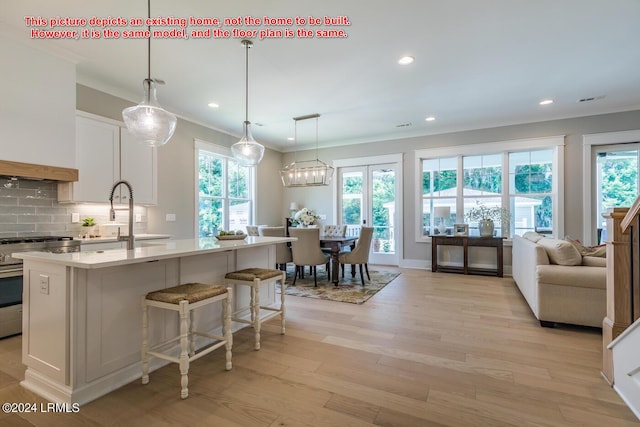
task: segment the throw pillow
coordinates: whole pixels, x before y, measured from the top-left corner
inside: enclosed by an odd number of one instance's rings
[[[572,244],[578,251],[582,256],[606,257],[606,245],[591,246],[589,247],[583,245],[580,241],[575,239],[571,239],[569,236],[565,236],[565,240]]]
[[[552,264],[571,266],[582,265],[582,257],[578,250],[570,243],[563,240],[551,238],[542,238],[537,242],[540,246],[544,247],[549,259]]]

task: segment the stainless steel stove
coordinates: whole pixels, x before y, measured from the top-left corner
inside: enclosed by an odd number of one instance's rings
[[[70,237],[56,236],[29,236],[23,237],[0,238],[0,338],[21,333],[22,319],[22,295],[23,277],[22,260],[13,258],[12,254],[17,252],[40,251],[58,253],[79,252],[81,242]]]

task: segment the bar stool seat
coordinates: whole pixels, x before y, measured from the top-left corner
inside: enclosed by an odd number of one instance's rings
[[[224,286],[211,285],[199,283],[189,283],[152,292],[142,297],[143,318],[142,323],[142,383],[146,385],[149,381],[149,355],[154,356],[158,358],[179,364],[181,376],[181,398],[188,398],[188,379],[189,363],[223,346],[226,350],[226,370],[232,370],[232,348],[231,313],[232,289]],[[179,336],[155,345],[150,349],[148,345],[148,315],[149,307],[154,307],[179,312],[180,332]],[[223,335],[221,336],[193,330],[194,314],[195,309],[209,305],[219,301],[222,305]],[[176,357],[156,350],[175,341],[180,341],[180,356]],[[196,352],[195,345],[195,336],[202,336],[214,340],[214,344]]]
[[[232,320],[241,323],[249,324],[254,328],[255,336],[255,350],[260,350],[260,337],[261,323],[279,314],[281,319],[281,334],[285,334],[285,289],[286,272],[281,270],[261,268],[249,268],[225,274],[225,279],[226,285],[233,284],[246,285],[251,287],[250,294],[250,306],[251,320],[238,317],[240,311],[232,313]],[[260,305],[260,285],[275,283],[281,281],[281,299],[279,308]],[[271,312],[262,318],[260,309],[269,311]]]

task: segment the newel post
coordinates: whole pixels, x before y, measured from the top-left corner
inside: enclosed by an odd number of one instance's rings
[[[623,233],[621,224],[630,208],[610,208],[602,215],[606,220],[606,271],[606,316],[603,321],[603,365],[602,374],[610,385],[614,383],[612,352],[607,347],[612,341],[630,325],[630,302],[629,297],[631,277],[629,233]]]

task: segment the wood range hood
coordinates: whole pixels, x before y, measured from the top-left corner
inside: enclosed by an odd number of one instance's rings
[[[78,169],[60,167],[18,162],[0,160],[0,176],[8,176],[26,179],[41,180],[49,180],[63,182],[73,182],[78,181]]]

